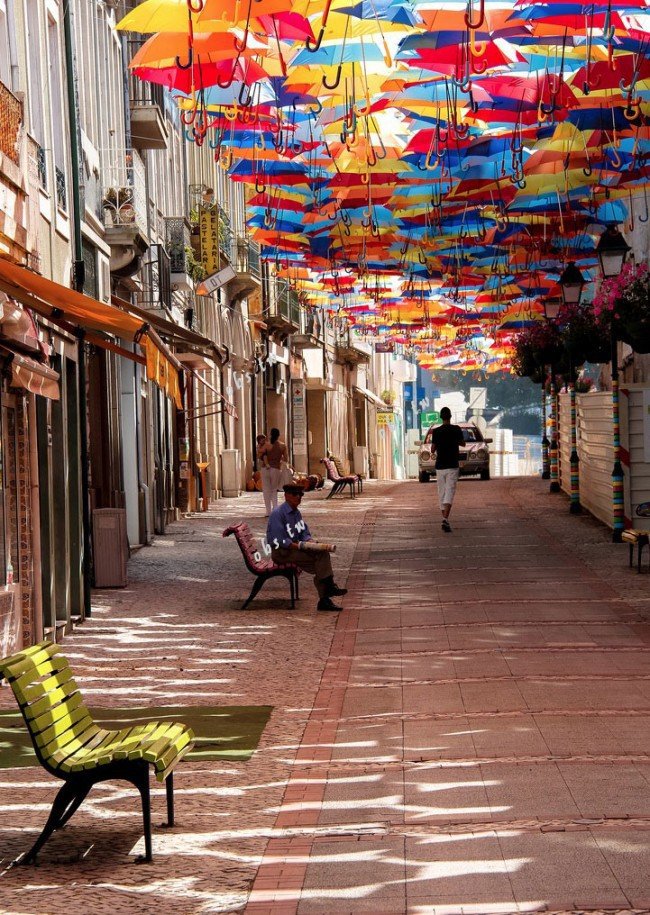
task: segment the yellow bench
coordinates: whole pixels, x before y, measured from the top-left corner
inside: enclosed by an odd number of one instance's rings
[[[629,564],[632,568],[634,550],[635,544],[637,547],[637,572],[641,572],[642,551],[645,546],[649,546],[650,553],[650,531],[632,529],[628,529],[622,532],[622,541],[629,543]]]
[[[174,826],[173,768],[192,747],[194,734],[185,724],[151,722],[114,730],[104,729],[95,723],[84,703],[67,660],[55,644],[45,641],[0,661],[0,679],[7,678],[21,710],[38,760],[47,771],[64,782],[55,799],[45,827],[30,851],[20,859],[20,863],[35,863],[38,852],[54,831],[63,827],[80,806],[93,785],[106,780],[121,779],[131,783],[141,792],[145,845],[144,861],[152,860],[149,766],[153,766],[157,780],[166,784],[168,826]]]

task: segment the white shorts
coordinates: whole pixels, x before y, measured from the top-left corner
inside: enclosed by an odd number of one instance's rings
[[[442,469],[436,470],[437,483],[440,507],[441,509],[446,505],[452,505],[457,484],[459,477],[459,468],[452,468],[450,469]]]

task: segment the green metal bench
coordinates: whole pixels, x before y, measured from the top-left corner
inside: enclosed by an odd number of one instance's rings
[[[38,852],[55,830],[62,828],[74,814],[95,783],[118,778],[132,783],[141,794],[144,827],[145,855],[139,860],[152,861],[149,765],[153,766],[158,781],[166,783],[168,826],[174,826],[173,768],[192,747],[194,735],[191,729],[180,723],[152,722],[130,726],[120,730],[105,730],[93,721],[75,681],[67,659],[61,654],[58,646],[47,640],[0,661],[0,679],[7,678],[22,712],[38,760],[47,771],[64,782],[55,799],[46,825],[30,851],[20,859],[20,864],[35,863]]]

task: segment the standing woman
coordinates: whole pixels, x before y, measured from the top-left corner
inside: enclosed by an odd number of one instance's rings
[[[288,451],[285,443],[280,440],[280,430],[272,427],[270,434],[270,440],[260,450],[261,459],[268,469],[263,475],[263,492],[267,517],[277,506],[277,492],[279,487],[281,475],[281,461],[288,461]]]

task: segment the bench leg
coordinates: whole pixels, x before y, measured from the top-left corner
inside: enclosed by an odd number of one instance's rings
[[[148,863],[152,861],[152,845],[151,822],[150,788],[149,783],[149,768],[147,763],[144,768],[134,782],[140,793],[142,802],[143,827],[145,846],[145,853],[144,857],[140,857],[137,861]]]
[[[59,790],[55,798],[47,821],[40,835],[30,850],[20,860],[20,864],[36,863],[37,854],[53,833],[65,823],[78,807],[88,793],[89,788],[85,788],[77,804],[78,792],[72,783],[66,781]],[[69,816],[65,815],[73,808]]]
[[[296,600],[299,600],[299,576],[297,572],[294,572],[295,594]]]
[[[167,816],[167,827],[174,827],[174,797],[173,776],[173,772],[170,772],[165,782],[166,788]]]
[[[629,567],[633,567],[633,562],[634,544],[630,542],[629,547]]]
[[[355,498],[355,485],[353,480],[349,484],[351,498]]]
[[[242,610],[246,609],[251,602],[260,591],[266,579],[262,575],[258,575],[256,578],[249,596],[241,608]]]
[[[289,582],[290,588],[291,609],[295,609],[295,575],[292,571],[287,577]]]

